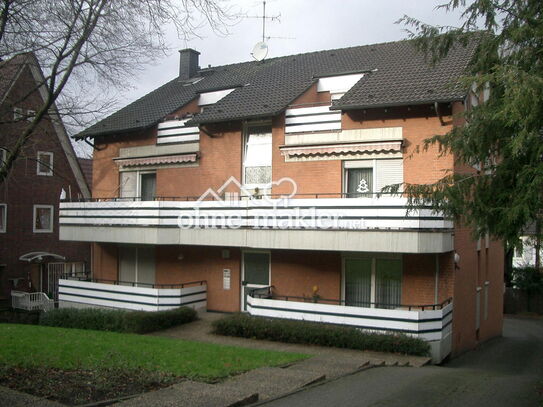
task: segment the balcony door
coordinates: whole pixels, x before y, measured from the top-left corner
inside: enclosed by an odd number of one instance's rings
[[[144,201],[151,201],[155,199],[156,191],[156,173],[153,171],[126,171],[120,173],[120,198],[132,198]]]
[[[243,254],[242,269],[242,283],[241,292],[242,296],[241,301],[241,311],[247,311],[247,294],[252,290],[270,286],[271,273],[270,258],[270,252],[262,251],[245,251]]]
[[[132,285],[144,287],[151,287],[155,282],[155,246],[119,246],[119,263],[118,278],[121,284]]]
[[[343,273],[343,293],[345,305],[352,306],[387,308],[395,308],[401,304],[402,280],[402,263],[400,258],[381,258],[368,256],[360,258],[350,257],[344,258]]]

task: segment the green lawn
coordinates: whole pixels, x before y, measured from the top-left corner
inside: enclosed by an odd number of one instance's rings
[[[142,369],[173,374],[179,376],[205,380],[216,379],[260,367],[281,365],[308,357],[302,354],[267,351],[158,337],[74,329],[58,328],[30,325],[0,324],[0,365],[7,367],[17,366],[24,367],[41,367],[71,370],[78,369]]]

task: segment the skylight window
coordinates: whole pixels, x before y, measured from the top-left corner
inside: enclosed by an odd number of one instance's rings
[[[363,73],[356,73],[354,74],[340,75],[324,77],[319,78],[317,86],[317,92],[330,92],[332,100],[338,99],[342,96],[356,84],[364,75]]]
[[[227,89],[209,92],[201,93],[198,102],[198,104],[200,107],[214,104],[225,97],[236,89],[231,87],[231,89]]]

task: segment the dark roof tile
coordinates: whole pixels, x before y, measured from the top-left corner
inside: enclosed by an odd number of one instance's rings
[[[282,111],[314,82],[316,77],[351,72],[369,72],[340,99],[334,102],[334,109],[348,109],[459,100],[465,96],[465,90],[453,82],[465,72],[473,54],[475,42],[466,47],[457,46],[448,56],[434,66],[428,64],[424,55],[416,50],[411,40],[402,41],[314,52],[270,59],[215,67],[199,71],[202,79],[192,84],[183,83],[176,78],[80,133],[76,137],[92,137],[98,135],[129,131],[153,126],[169,114],[191,101],[201,92],[232,87],[238,88],[213,105],[209,106],[191,122],[201,124],[273,116]]]

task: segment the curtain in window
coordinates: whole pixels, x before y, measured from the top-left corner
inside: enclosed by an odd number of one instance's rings
[[[378,304],[377,307],[382,308],[394,308],[401,304],[402,266],[400,259],[376,259],[376,266],[375,275],[376,273],[375,302]]]
[[[257,127],[251,127],[246,138],[245,152],[244,159],[245,177],[244,184],[269,184],[271,181],[272,151],[272,135],[270,126],[259,126]]]
[[[35,229],[38,230],[50,230],[51,228],[51,210],[48,208],[36,208],[36,222]]]
[[[356,197],[369,197],[373,191],[373,168],[359,168],[355,169],[347,169],[347,197],[355,198]]]
[[[371,287],[372,259],[345,259],[345,305],[360,306],[370,307],[371,298]]]

